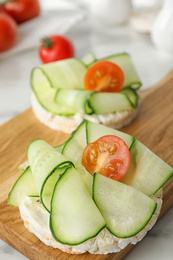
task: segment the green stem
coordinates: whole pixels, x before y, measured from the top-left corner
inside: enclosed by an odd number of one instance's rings
[[[46,48],[50,48],[52,46],[53,42],[52,40],[47,37],[46,37],[42,39],[43,47]]]

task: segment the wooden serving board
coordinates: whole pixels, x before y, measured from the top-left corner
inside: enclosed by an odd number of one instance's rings
[[[30,259],[52,259],[67,260],[90,259],[107,260],[112,259],[117,260],[122,259],[130,250],[134,246],[130,245],[120,252],[115,254],[101,255],[93,255],[89,254],[77,255],[71,255],[64,253],[57,249],[54,249],[45,245],[35,236],[26,230],[20,217],[18,208],[7,205],[7,200],[8,194],[14,183],[21,173],[18,169],[19,165],[26,160],[26,150],[29,143],[34,139],[41,138],[54,146],[64,142],[70,136],[60,132],[54,131],[39,123],[33,114],[32,110],[29,109],[0,127],[0,205],[1,209],[0,216],[0,238],[5,241]],[[140,94],[142,100],[138,116],[130,125],[121,130],[134,136],[142,142],[156,154],[166,162],[173,167],[172,152],[173,154],[173,71],[171,71],[164,79],[155,86],[148,90],[141,91]],[[173,177],[163,187],[164,193],[161,217],[173,204]]]

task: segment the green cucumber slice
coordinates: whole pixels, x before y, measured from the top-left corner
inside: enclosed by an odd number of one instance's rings
[[[75,113],[92,114],[92,113],[99,114],[105,114],[112,113],[120,111],[136,109],[138,97],[135,91],[131,88],[126,88],[119,93],[104,93],[82,90],[60,89],[58,89],[56,94],[55,97],[55,102],[59,105],[67,107],[69,109]]]
[[[151,196],[157,192],[164,184],[165,183],[173,176],[173,169],[166,163],[156,155],[138,140],[136,140],[133,144],[130,149],[131,160],[129,169],[125,176],[122,180],[122,182],[132,186],[146,194],[146,195]]]
[[[18,168],[20,168],[18,169],[22,171],[22,172],[29,166],[29,162],[27,161],[23,162],[22,164],[20,164]]]
[[[64,143],[63,143],[59,145],[54,147],[54,149],[60,153],[62,153],[62,151],[66,143],[65,141]]]
[[[88,103],[88,101],[90,97],[93,93],[92,91],[79,90],[75,89],[58,89],[55,96],[55,101],[58,105],[65,106],[69,109],[71,108],[74,113],[78,113],[91,114],[93,111],[90,107]]]
[[[53,114],[63,115],[66,114],[66,116],[69,116],[74,114],[74,111],[70,108],[65,107],[57,104],[54,100],[56,92],[56,89],[52,87],[51,83],[49,79],[42,69],[38,67],[33,70],[31,76],[31,85],[35,95],[38,101],[44,109],[52,113]]]
[[[86,68],[82,61],[75,59],[68,59],[60,61],[49,63],[50,64],[45,64],[32,70],[31,79],[31,85],[37,99],[42,106],[53,114],[64,115],[69,116],[74,114],[76,112],[67,107],[57,104],[54,100],[57,88],[69,88],[84,89],[83,80],[84,76],[86,72]]]
[[[92,94],[89,99],[89,105],[92,109],[94,114],[105,114],[117,112],[126,110],[130,110],[134,109],[134,107],[128,96],[122,93],[115,93],[99,92],[101,93],[96,92]]]
[[[155,211],[157,206],[156,202],[141,192],[132,187],[111,179],[99,174],[95,173],[93,181],[93,198],[96,204],[104,218],[106,222],[106,226],[113,235],[120,238],[126,238],[131,237],[135,235],[145,227],[151,218]]]
[[[104,58],[104,60],[107,60],[112,62],[120,66],[124,73],[125,80],[123,86],[123,88],[132,86],[132,88],[137,89],[141,86],[141,82],[130,56],[128,53],[122,53],[115,55]]]
[[[67,59],[42,65],[42,66],[38,67],[43,71],[50,83],[52,87],[57,89],[60,88],[80,89],[84,89],[84,85],[83,80],[87,69],[84,63],[80,60],[75,58],[70,58],[72,59]]]
[[[130,87],[126,87],[125,89],[124,87],[121,91],[121,93],[127,95],[133,106],[135,109],[138,105],[138,95],[135,89],[134,89]]]
[[[13,186],[8,196],[8,204],[17,207],[19,207],[23,199],[27,196],[37,197],[39,196],[38,192],[33,175],[32,174],[30,167],[28,166],[17,180]]]
[[[73,133],[72,132],[71,138],[75,138],[75,139],[82,148],[84,149],[87,144],[86,135],[86,120],[84,120]]]
[[[96,62],[96,58],[93,53],[89,52],[87,55],[82,58],[82,60],[84,64],[88,65],[94,62],[95,60]]]
[[[86,189],[90,195],[91,197],[92,195],[92,189],[93,177],[85,168],[82,164],[82,154],[84,149],[77,141],[74,136],[72,136],[65,146],[63,150],[63,155],[71,161],[72,161],[82,180],[84,184]]]
[[[64,147],[62,152],[65,157],[67,158],[73,163],[79,174],[89,194],[92,196],[92,189],[93,177],[85,168],[82,164],[82,155],[83,151],[87,144],[86,141],[86,121],[83,121],[79,126],[73,133],[69,139],[66,143]]]
[[[69,148],[71,144],[70,143],[72,139],[75,139],[76,142],[83,150],[87,144],[86,139],[86,120],[84,120],[76,129],[71,135],[69,139],[64,143],[61,153],[64,154],[65,154],[65,150],[66,150],[68,146]],[[71,148],[74,149],[74,148],[75,147]],[[59,149],[61,149],[60,147]]]
[[[42,187],[41,196],[40,194],[41,201],[43,205],[48,212],[50,212],[51,201],[54,188],[56,183],[61,175],[66,170],[68,166],[67,166],[60,168],[56,168],[47,178],[44,183]]]
[[[107,127],[103,125],[98,124],[90,121],[86,121],[86,130],[87,140],[87,144],[95,141],[99,138],[105,135],[115,135],[119,137],[124,140],[128,147],[130,148],[135,139],[133,136],[127,134],[117,130]]]
[[[68,166],[72,163],[66,159],[63,155],[58,152],[50,145],[43,140],[39,139],[36,139],[29,144],[27,151],[28,160],[31,168],[32,173],[35,179],[35,181],[38,191],[41,197],[41,192],[45,182],[50,174],[57,168],[59,167],[60,168],[66,165]]]
[[[94,202],[86,190],[84,185],[75,169],[72,167],[68,168],[58,181],[55,187],[51,202],[50,225],[51,232],[55,239],[61,243],[69,245],[76,245],[80,244],[89,239],[96,236],[105,226],[105,222]]]

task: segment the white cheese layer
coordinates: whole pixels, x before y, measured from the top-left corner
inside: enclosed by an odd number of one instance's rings
[[[39,103],[36,98],[34,94],[32,96],[32,105],[33,111],[39,121],[50,128],[54,130],[58,130],[67,133],[71,133],[79,126],[81,122],[85,119],[89,120],[93,122],[102,124],[112,128],[119,129],[129,124],[135,117],[137,115],[138,109],[135,109],[131,110],[112,113],[104,115],[105,114],[96,114],[88,115],[80,113],[76,113],[74,116],[68,117],[56,115],[54,115],[43,108]]]
[[[129,243],[134,244],[141,240],[152,227],[155,223],[159,215],[162,204],[162,189],[153,197],[157,204],[157,208],[155,213],[143,230],[139,232],[136,236],[129,238],[124,239],[120,239],[114,236],[105,228],[95,237],[86,241],[80,245],[72,246],[65,245],[58,242],[54,239],[49,228],[49,213],[45,209],[40,202],[39,198],[29,197],[25,197],[21,204],[19,208],[21,216],[24,222],[25,227],[34,234],[45,244],[52,247],[57,248],[67,253],[74,254],[81,254],[87,252],[94,254],[102,254],[115,253],[126,247]]]

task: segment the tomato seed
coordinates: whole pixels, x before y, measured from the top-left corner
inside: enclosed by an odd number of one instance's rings
[[[96,84],[94,80],[90,80],[90,84],[94,86]]]
[[[103,75],[102,74],[101,71],[97,70],[95,73],[96,77],[99,78]]]
[[[112,167],[110,167],[108,168],[112,171],[114,171],[116,170]]]

